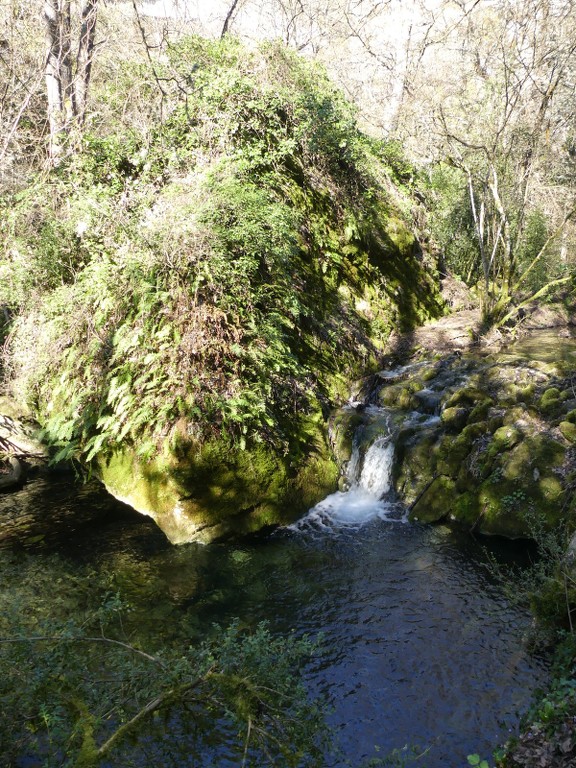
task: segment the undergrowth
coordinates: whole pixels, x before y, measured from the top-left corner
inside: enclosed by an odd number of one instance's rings
[[[1,200],[0,302],[14,315],[5,367],[14,394],[31,405],[58,460],[79,457],[86,462],[128,441],[149,456],[166,443],[225,435],[240,447],[262,441],[284,454],[298,454],[301,419],[312,413],[326,412],[334,400],[344,395],[347,380],[374,365],[393,326],[408,328],[440,309],[435,287],[401,212],[402,202],[391,181],[407,175],[396,147],[386,149],[357,130],[353,109],[319,69],[274,43],[249,52],[233,39],[216,42],[191,37],[169,48],[167,59],[155,63],[156,88],[145,70],[127,62],[118,80],[142,97],[122,106],[114,87],[94,91],[106,118],[53,173],[39,175],[30,186]]]

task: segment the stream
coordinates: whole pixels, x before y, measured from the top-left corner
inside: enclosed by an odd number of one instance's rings
[[[329,719],[339,735],[342,758],[327,758],[326,768],[338,768],[409,745],[427,753],[417,764],[432,768],[465,766],[468,753],[479,753],[486,757],[517,728],[520,714],[528,706],[533,690],[547,679],[546,663],[526,650],[524,639],[531,620],[526,612],[510,604],[487,565],[485,546],[469,534],[458,534],[443,526],[429,527],[407,522],[405,510],[390,497],[390,475],[394,454],[393,438],[385,430],[362,458],[356,449],[348,467],[348,490],[332,494],[291,527],[240,542],[172,547],[152,522],[121,505],[93,483],[80,489],[73,483],[37,479],[15,494],[0,496],[0,516],[33,506],[36,513],[49,516],[65,508],[78,511],[79,525],[49,539],[29,541],[35,559],[44,565],[48,582],[54,552],[72,576],[79,566],[113,573],[134,607],[131,620],[143,638],[161,628],[168,638],[180,621],[192,626],[200,639],[215,622],[226,626],[235,616],[251,626],[266,619],[274,632],[323,635],[322,651],[306,671],[310,692],[326,694],[332,708]],[[519,555],[513,542],[487,541],[495,559],[513,560]],[[13,543],[0,556],[15,556]],[[383,425],[388,423],[387,412],[382,411]],[[56,578],[53,599],[58,599]]]

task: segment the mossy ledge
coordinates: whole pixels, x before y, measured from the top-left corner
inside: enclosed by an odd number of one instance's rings
[[[411,519],[426,523],[450,522],[479,533],[513,538],[532,538],[539,530],[552,531],[564,526],[571,531],[576,527],[576,518],[573,492],[576,468],[571,429],[574,406],[574,382],[570,356],[564,361],[559,351],[557,363],[546,363],[530,357],[499,353],[488,354],[478,352],[446,357],[440,361],[424,363],[398,384],[384,384],[377,394],[378,400],[412,412],[428,402],[435,406],[438,416],[416,425],[400,428],[397,438],[394,485],[399,498],[409,506]],[[553,340],[546,338],[542,344],[546,351],[553,347]]]
[[[248,50],[229,37],[219,42],[190,37],[169,48],[167,56],[155,64],[162,92],[141,67],[126,61],[120,80],[123,91],[135,94],[128,104],[109,83],[96,96],[101,108],[79,146],[71,147],[56,170],[1,198],[0,301],[13,316],[4,364],[13,396],[30,407],[58,461],[72,459],[93,468],[113,493],[155,519],[173,541],[204,540],[277,522],[288,513],[295,516],[337,484],[337,468],[326,441],[325,420],[332,406],[348,394],[348,382],[375,367],[392,329],[407,330],[442,312],[433,260],[421,249],[413,231],[409,193],[396,186],[393,153],[358,130],[353,110],[320,69],[275,43]]]

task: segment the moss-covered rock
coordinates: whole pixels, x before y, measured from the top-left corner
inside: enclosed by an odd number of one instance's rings
[[[570,458],[565,445],[576,440],[576,428],[571,419],[571,402],[554,383],[555,367],[516,356],[505,355],[498,363],[490,356],[446,361],[427,382],[431,392],[443,391],[444,408],[440,424],[422,432],[412,421],[398,435],[396,490],[406,503],[414,505],[411,515],[429,523],[446,517],[453,522],[482,532],[514,538],[532,536],[535,523],[549,529],[574,514],[567,494],[574,477],[570,472]],[[526,401],[526,386],[535,387],[533,377],[543,393],[538,402],[539,408]],[[401,382],[405,391],[409,391],[411,381],[422,380],[421,372]],[[556,424],[561,410],[566,414],[557,431]]]
[[[455,406],[446,407],[442,412],[441,417],[442,422],[449,431],[454,432],[460,432],[466,424],[469,416],[470,410],[467,408]]]
[[[379,143],[362,134],[351,106],[316,65],[275,43],[247,49],[227,35],[221,42],[192,36],[171,45],[156,72],[167,85],[161,97],[138,78],[139,68],[127,63],[122,75],[134,97],[133,109],[146,108],[142,120],[110,105],[96,134],[87,130],[79,153],[66,155],[56,172],[43,175],[18,197],[0,199],[0,272],[11,278],[0,282],[0,303],[9,306],[15,319],[9,352],[12,390],[29,405],[61,459],[74,458],[88,465],[95,461],[110,490],[165,520],[174,541],[237,526],[238,520],[269,522],[286,502],[294,510],[317,500],[319,487],[329,491],[336,464],[307,435],[307,420],[347,399],[350,382],[376,367],[392,329],[408,330],[443,311],[432,259],[416,242],[407,193],[395,186]],[[350,448],[350,431],[342,426],[335,439],[341,462]],[[419,382],[398,388],[396,402],[408,408]],[[175,434],[182,434],[194,447],[176,456],[171,446]],[[10,255],[21,254],[17,273]]]
[[[405,503],[412,504],[433,479],[436,473],[436,455],[438,448],[439,429],[433,428],[421,430],[410,428],[401,432],[397,438],[396,449],[396,461],[394,475],[394,486],[396,491]]]
[[[465,463],[471,452],[475,441],[480,437],[486,433],[487,426],[485,422],[478,422],[466,426],[459,435],[455,436],[447,434],[442,437],[438,444],[436,460],[436,464],[440,472],[454,478],[458,476],[462,467]]]
[[[410,519],[428,523],[439,522],[448,516],[454,495],[455,483],[453,479],[443,475],[435,477],[418,498],[413,505],[410,512]]]
[[[445,403],[445,408],[451,408],[457,406],[474,406],[483,401],[490,399],[485,391],[471,386],[465,386],[456,390],[448,399]]]
[[[568,442],[572,443],[576,443],[576,425],[574,422],[565,420],[567,421],[562,421],[559,425],[559,429],[563,436]]]
[[[494,447],[497,451],[502,451],[509,450],[519,443],[522,438],[522,432],[514,426],[502,426],[494,432],[492,439]]]
[[[352,454],[354,436],[357,430],[363,422],[363,418],[362,411],[352,408],[342,408],[334,411],[331,415],[328,422],[328,432],[330,441],[336,461],[341,469],[349,462]]]
[[[410,380],[382,387],[379,392],[378,399],[380,404],[384,406],[399,408],[405,410],[409,410],[416,406],[418,402],[414,394],[422,389],[421,381],[412,379]]]
[[[472,490],[466,491],[455,496],[452,500],[450,508],[450,520],[470,529],[475,529],[481,517],[481,511],[480,500],[477,487]]]
[[[511,449],[501,454],[499,465],[494,473],[482,483],[478,491],[479,506],[482,513],[479,529],[483,532],[502,535],[512,538],[532,536],[534,518],[549,529],[557,524],[562,515],[562,507],[566,492],[558,473],[565,459],[565,446],[547,434],[534,434],[525,438]]]
[[[167,450],[149,460],[143,459],[128,447],[98,461],[98,474],[111,493],[140,512],[153,518],[173,544],[194,541],[207,542],[232,534],[246,533],[293,519],[336,488],[338,469],[320,431],[316,435],[314,448],[299,466],[292,467],[269,447],[258,445],[239,451],[227,441],[217,440],[201,445],[179,446],[177,451]]]
[[[546,389],[542,394],[539,400],[538,405],[539,409],[546,415],[551,415],[560,409],[562,401],[561,391],[557,387],[553,386]]]

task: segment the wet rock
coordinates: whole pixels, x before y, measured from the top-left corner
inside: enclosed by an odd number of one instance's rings
[[[410,512],[410,519],[428,523],[439,522],[448,516],[451,504],[454,494],[455,483],[453,479],[443,475],[434,478],[412,505]]]
[[[435,391],[425,388],[414,393],[414,399],[416,402],[416,408],[421,412],[429,414],[434,414],[438,412],[443,395],[443,393]]]
[[[349,462],[352,454],[354,436],[357,430],[364,421],[363,412],[352,407],[348,407],[336,410],[331,414],[328,424],[328,433],[331,446],[338,464],[341,469]]]
[[[416,402],[413,396],[414,393],[422,389],[421,383],[416,381],[408,381],[408,382],[386,386],[381,389],[378,396],[379,403],[384,406],[399,408],[405,410],[410,410],[415,406]]]
[[[470,411],[468,408],[454,406],[445,408],[442,412],[441,417],[442,422],[446,428],[452,432],[460,432],[466,424],[467,422]]]

